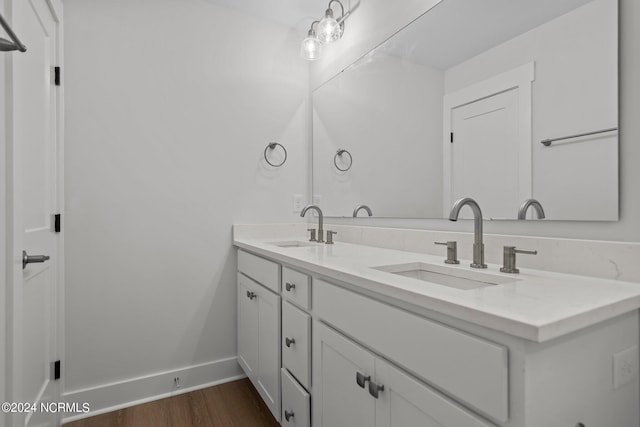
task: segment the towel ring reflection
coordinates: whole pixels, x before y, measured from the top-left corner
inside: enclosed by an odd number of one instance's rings
[[[286,161],[287,159],[287,152],[285,148],[282,144],[275,142],[270,142],[266,147],[264,151],[264,157],[267,163],[272,166],[275,167],[279,167],[283,165]],[[284,158],[281,163],[277,164],[272,163],[269,159],[267,155],[267,153],[268,149],[275,150],[277,146],[281,147],[284,153]]]
[[[334,157],[334,164],[336,168],[340,171],[344,172],[349,170],[352,166],[353,162],[352,154],[351,156],[350,152],[344,149],[338,149]],[[349,159],[348,166],[345,168],[340,168],[337,161],[339,156],[341,157],[345,152],[349,157]]]

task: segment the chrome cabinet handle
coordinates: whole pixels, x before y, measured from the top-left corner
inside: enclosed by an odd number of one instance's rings
[[[46,255],[28,255],[27,252],[23,250],[22,253],[22,266],[24,270],[28,264],[33,263],[42,263],[50,259],[50,257]]]
[[[294,413],[293,411],[288,411],[286,409],[284,413],[286,421],[289,422],[291,418],[293,418],[295,414]]]
[[[256,296],[257,295],[253,292],[247,291],[247,293],[246,294],[249,299],[253,300]]]
[[[366,376],[363,374],[359,372],[356,372],[356,383],[357,383],[359,387],[364,388],[367,381],[370,381],[371,377],[370,376]]]
[[[369,394],[375,398],[377,399],[379,396],[379,392],[384,390],[384,385],[375,383],[376,382],[371,381],[370,380],[368,390],[369,388]]]
[[[285,286],[287,292],[288,290],[289,292],[293,289],[295,289],[296,285],[292,283],[287,282]]]
[[[295,339],[286,337],[285,339],[285,343],[286,347],[290,348],[292,344],[295,344]]]

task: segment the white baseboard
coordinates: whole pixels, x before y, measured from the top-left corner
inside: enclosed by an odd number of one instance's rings
[[[246,376],[238,364],[237,357],[232,357],[174,370],[157,373],[150,375],[84,389],[70,391],[63,394],[61,400],[70,403],[78,403],[80,409],[85,402],[89,404],[90,411],[86,413],[70,414],[62,419],[63,423],[93,416],[140,404],[173,396],[243,378]],[[180,377],[180,389],[174,386],[174,377]]]

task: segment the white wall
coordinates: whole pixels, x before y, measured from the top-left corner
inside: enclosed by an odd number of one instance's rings
[[[300,218],[292,210],[293,193],[308,195],[309,140],[308,67],[298,56],[300,35],[286,28],[255,19],[201,0],[65,0],[65,48],[66,146],[65,163],[66,339],[65,388],[68,393],[236,356],[235,250],[231,246],[231,225],[235,222],[290,222]],[[286,147],[290,156],[284,166],[276,170],[265,165],[262,152],[269,141],[278,141]],[[172,389],[168,379],[160,387],[164,392]]]
[[[464,87],[530,62],[535,62],[535,80],[532,85],[532,157],[533,196],[543,204],[548,218],[582,220],[616,220],[618,216],[618,164],[617,136],[615,132],[587,138],[554,143],[552,147],[544,147],[539,141],[549,138],[616,127],[618,118],[617,91],[617,0],[596,0],[451,68],[445,74],[447,93],[454,92]]]
[[[384,53],[374,53],[353,66],[357,69],[341,73],[313,92],[313,156],[314,196],[321,196],[320,204],[325,214],[333,216],[351,216],[353,209],[360,204],[367,204],[377,216],[386,217],[403,216],[420,218],[439,216],[442,211],[442,141],[442,99],[444,88],[444,75],[442,71],[421,64],[404,61]],[[352,167],[346,172],[339,172],[333,163],[336,151],[341,148],[349,151],[353,157]],[[348,155],[344,154],[344,165],[338,160],[338,165],[343,169],[348,166]],[[403,80],[394,77],[403,74]]]
[[[636,143],[640,136],[640,122],[636,119],[640,108],[640,82],[636,76],[640,74],[640,3],[635,0],[620,0],[620,122],[619,163],[620,177],[620,220],[616,222],[568,221],[529,221],[525,223],[512,221],[486,222],[484,232],[498,234],[509,234],[625,241],[640,241],[640,168],[635,167],[640,160],[640,144]],[[324,50],[322,59],[312,66],[312,88],[339,71],[382,41],[393,32],[417,17],[434,2],[408,1],[402,8],[391,2],[375,1],[363,3],[346,22],[345,36],[336,45]],[[372,220],[366,220],[366,225],[373,225],[459,231],[472,231],[472,222],[452,223],[446,220]],[[331,219],[337,223],[351,223],[350,220]],[[379,24],[388,18],[384,25]]]

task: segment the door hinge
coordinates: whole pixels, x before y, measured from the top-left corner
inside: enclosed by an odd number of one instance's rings
[[[59,380],[61,377],[61,362],[62,361],[59,360],[52,362],[52,379],[55,380]]]
[[[54,85],[57,86],[61,86],[61,67],[59,66],[55,66],[54,69]]]
[[[56,233],[60,233],[61,231],[61,214],[59,213],[53,215],[54,231]]]
[[[450,143],[453,143],[454,141],[454,135],[452,131],[450,134]]]

